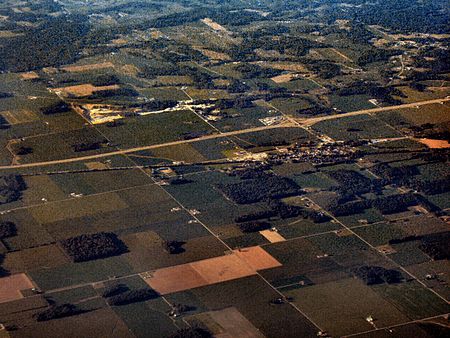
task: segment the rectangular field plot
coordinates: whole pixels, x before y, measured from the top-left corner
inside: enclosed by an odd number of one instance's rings
[[[387,285],[380,285],[374,286],[371,288],[389,302],[393,304],[409,317],[412,319],[419,319],[431,317],[442,314],[448,313],[450,310],[450,305],[429,290],[425,288],[416,281],[412,281],[410,282]]]
[[[6,302],[23,298],[21,291],[24,290],[33,288],[34,286],[30,279],[26,275],[22,273],[0,278],[0,303]]]
[[[25,163],[45,161],[56,160],[73,157],[77,157],[95,154],[105,152],[111,149],[106,144],[106,140],[95,129],[88,127],[70,131],[66,131],[54,134],[45,134],[41,136],[26,138],[22,141],[13,144],[13,149],[17,152],[20,147],[30,148],[33,150],[31,154],[20,156],[20,163]],[[93,145],[92,149],[89,149],[76,151],[76,147],[81,145]]]
[[[393,128],[388,126],[383,122],[368,115],[361,115],[357,116],[347,117],[335,120],[330,120],[317,123],[313,128],[316,130],[325,134],[336,140],[344,140],[371,139],[380,139],[401,137],[402,135]]]
[[[270,283],[276,287],[283,287],[292,284],[292,280],[298,277],[303,276],[302,280],[317,283],[323,283],[340,279],[347,277],[347,273],[340,265],[333,261],[331,257],[324,256],[325,253],[304,239],[296,239],[294,240],[264,245],[264,249],[283,265],[275,269],[265,270],[260,272]]]
[[[347,334],[372,330],[373,326],[366,321],[366,317],[371,316],[376,319],[376,324],[381,327],[398,324],[409,321],[409,318],[395,307],[361,282],[354,279],[345,279],[339,281],[297,289],[290,290],[285,292],[286,296],[294,297],[294,302],[301,310],[330,334],[337,337]]]
[[[191,135],[204,135],[212,132],[212,128],[192,112],[188,111],[181,111],[177,112],[172,112],[136,117],[131,117],[124,120],[124,124],[112,127],[103,124],[98,126],[98,129],[109,139],[115,144],[122,147],[134,147],[161,143],[180,140]]]
[[[314,337],[317,333],[317,328],[306,318],[292,307],[288,305],[274,306],[269,303],[275,299],[281,296],[276,292],[260,278],[257,276],[251,276],[245,278],[202,287],[190,290],[190,293],[194,295],[200,306],[205,307],[212,311],[226,309],[224,308],[234,307],[255,327],[266,337],[283,337],[287,338],[308,337]]]
[[[191,289],[203,286],[241,278],[256,274],[256,271],[280,266],[280,263],[264,250],[258,247],[253,247],[233,251],[233,253],[223,256],[167,268],[154,271],[146,280],[149,285],[161,294],[168,294]]]

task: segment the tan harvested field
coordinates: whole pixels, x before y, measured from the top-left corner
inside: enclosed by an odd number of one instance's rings
[[[285,241],[285,238],[278,233],[279,232],[268,230],[265,230],[258,232],[263,236],[271,243],[275,243]]]
[[[13,125],[31,122],[39,119],[37,115],[34,112],[25,110],[18,110],[16,111],[4,111],[0,113],[8,122],[9,124]]]
[[[243,248],[242,249],[234,250],[234,254],[236,255],[249,266],[256,271],[278,267],[283,265],[279,262],[262,248],[258,246]]]
[[[230,56],[224,53],[222,53],[206,49],[201,48],[197,48],[198,52],[199,51],[207,57],[213,60],[216,60],[227,61],[231,60]]]
[[[89,162],[85,163],[85,166],[89,169],[100,170],[109,168],[108,167],[108,165],[102,162],[98,162],[98,161],[96,162]]]
[[[6,277],[0,278],[0,303],[6,302],[14,300],[24,298],[20,291],[33,288],[34,286],[30,279],[23,273],[17,274]]]
[[[418,139],[419,142],[426,145],[427,146],[432,149],[441,149],[450,148],[450,144],[448,141],[444,140],[426,139]]]
[[[1,30],[0,33],[0,38],[10,38],[19,36],[23,35],[23,34],[10,31],[6,30]]]
[[[60,92],[66,95],[73,95],[79,97],[92,95],[95,92],[109,90],[116,90],[120,88],[118,85],[100,86],[95,86],[91,84],[82,84],[84,85],[69,86],[67,87],[57,88],[53,91],[58,92]]]
[[[269,68],[273,68],[279,70],[289,71],[296,72],[307,72],[307,70],[303,64],[292,62],[263,62],[261,63],[255,63],[263,67]]]
[[[23,80],[30,80],[39,78],[39,76],[36,72],[32,71],[29,72],[21,73],[20,76]]]
[[[259,247],[252,247],[234,251],[227,255],[161,269],[154,271],[149,278],[147,273],[142,275],[145,280],[150,286],[161,294],[168,294],[203,286],[227,281],[254,275],[259,270],[281,266],[281,264],[263,249]]]
[[[211,28],[217,31],[221,31],[226,33],[230,33],[229,32],[226,28],[215,22],[211,19],[210,18],[206,18],[201,20],[202,22]]]
[[[272,81],[278,84],[281,83],[285,83],[290,81],[295,78],[295,74],[290,73],[288,74],[282,74],[271,78]]]
[[[69,72],[83,72],[87,71],[94,70],[109,68],[113,68],[114,64],[110,62],[105,62],[101,63],[83,65],[74,65],[61,67],[61,70]]]
[[[118,70],[122,73],[126,75],[135,76],[140,72],[139,68],[134,65],[130,64],[126,64],[126,65],[121,66]]]
[[[176,266],[160,269],[154,272],[151,277],[145,279],[145,280],[150,286],[161,294],[167,294],[190,289],[210,284],[192,268],[190,264],[185,264]],[[145,275],[142,276],[145,278]]]
[[[236,255],[231,254],[220,257],[204,260],[205,261],[191,263],[191,267],[205,279],[208,285],[249,276],[254,274],[256,271],[246,264],[243,264],[243,261]]]
[[[123,38],[119,38],[117,39],[113,39],[111,42],[116,45],[121,45],[129,43],[127,42],[129,41]]]

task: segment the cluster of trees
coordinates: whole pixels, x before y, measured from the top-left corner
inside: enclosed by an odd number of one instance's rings
[[[275,211],[273,210],[262,210],[264,211],[259,211],[243,215],[238,216],[234,219],[236,223],[246,222],[250,222],[263,219],[268,219],[277,215]]]
[[[233,79],[227,88],[227,91],[230,93],[243,93],[249,90],[250,88],[249,86],[242,81],[237,79]]]
[[[214,102],[217,109],[226,109],[239,108],[241,109],[246,108],[250,108],[254,106],[252,99],[252,98],[240,96],[233,99],[220,99]]]
[[[92,85],[97,86],[108,86],[117,84],[121,83],[121,81],[119,77],[117,75],[113,74],[101,74],[97,76],[91,81],[91,83]]]
[[[192,183],[192,181],[182,176],[179,176],[172,178],[169,180],[169,184],[172,185],[180,185],[185,184]]]
[[[450,70],[450,57],[446,50],[436,49],[432,49],[427,51],[423,51],[420,55],[414,59],[414,67],[421,68],[426,68],[428,72],[415,72],[408,75],[407,79],[412,81],[412,83],[416,83],[417,81],[430,79],[430,80],[443,78]]]
[[[105,143],[101,142],[83,142],[85,143],[81,143],[72,145],[74,152],[82,152],[95,150],[100,149],[103,145]]]
[[[106,287],[105,288],[102,293],[102,297],[105,298],[112,297],[129,290],[128,286],[124,285],[126,284],[116,283],[118,284],[113,284]]]
[[[0,240],[4,238],[15,236],[17,233],[17,231],[15,223],[8,221],[2,221],[4,222],[0,222]]]
[[[276,214],[276,215],[282,219],[291,218],[300,216],[306,219],[310,219],[316,223],[321,223],[329,221],[330,217],[322,212],[321,212],[303,207],[289,205],[278,200],[270,200],[269,205]]]
[[[237,183],[227,184],[221,184],[217,186],[224,194],[238,204],[247,204],[254,203],[273,198],[281,198],[299,194],[301,191],[299,186],[295,182],[288,178],[281,177],[267,174],[254,179],[247,179]]]
[[[152,289],[146,288],[141,288],[143,289],[128,290],[109,297],[107,299],[109,305],[117,306],[130,304],[137,302],[141,302],[156,298],[160,295]]]
[[[370,40],[376,36],[369,30],[366,27],[363,23],[355,21],[353,21],[349,23],[349,25],[350,29],[341,31],[341,34],[343,34],[352,41],[358,44],[368,44],[369,40]]]
[[[363,6],[357,6],[346,13],[349,17],[360,21],[369,25],[378,25],[394,31],[406,33],[414,32],[433,33],[446,33],[448,30],[448,15],[445,9],[448,4],[443,0],[436,0],[424,2],[420,1],[400,0],[390,1],[374,2],[369,5]]]
[[[70,111],[70,107],[63,101],[59,101],[49,106],[45,107],[40,110],[41,113],[45,115],[50,115],[67,112],[68,111]]]
[[[370,48],[372,49],[367,49],[362,52],[358,57],[356,60],[356,63],[361,66],[365,66],[371,63],[378,62],[386,61],[392,56],[396,55],[401,54],[401,51],[389,50],[374,48]]]
[[[336,216],[346,216],[361,213],[365,210],[374,207],[384,214],[389,214],[401,212],[407,210],[408,207],[419,204],[423,204],[422,200],[419,200],[416,195],[409,193],[404,194],[400,194],[382,197],[371,200],[360,200],[343,203],[336,202],[327,208]]]
[[[33,148],[31,147],[22,146],[20,147],[19,147],[15,153],[17,154],[15,155],[21,155],[19,156],[27,155],[33,153]]]
[[[269,219],[276,217],[283,219],[298,217],[302,217],[305,219],[309,219],[316,223],[320,223],[329,221],[330,217],[322,212],[298,206],[289,205],[278,200],[270,200],[268,204],[270,209],[255,212],[238,216],[234,219],[236,223],[242,223],[244,228],[247,229],[248,227],[258,229],[259,226],[264,227],[270,227],[269,223],[263,222],[260,220]],[[246,231],[242,228],[240,229],[247,233],[252,231]],[[256,231],[264,230],[265,229],[255,230]]]
[[[377,176],[381,177],[383,185],[392,184],[401,184],[406,180],[404,179],[419,174],[419,171],[416,166],[412,166],[392,167],[388,164],[384,163],[374,165],[371,169]]]
[[[353,200],[358,195],[370,192],[380,192],[382,187],[379,181],[373,180],[355,171],[349,170],[337,170],[328,172],[328,175],[339,183],[338,187],[332,188],[337,191],[341,196],[340,202]]]
[[[171,338],[212,338],[213,334],[209,331],[206,329],[199,327],[191,327],[187,328],[184,328],[179,330],[175,333],[168,337]]]
[[[320,77],[324,79],[330,79],[341,74],[341,67],[333,62],[321,60],[315,60],[314,62],[310,62],[306,64],[307,68],[311,71],[315,73]]]
[[[279,24],[275,25],[277,26],[264,26],[260,28],[258,28],[252,31],[243,33],[244,37],[248,38],[249,39],[257,39],[266,36],[274,36],[283,35],[290,32],[290,28],[286,26]]]
[[[244,40],[243,44],[247,50],[261,49],[268,50],[274,50],[282,54],[287,54],[298,57],[304,56],[308,53],[311,48],[317,48],[324,47],[325,45],[314,41],[296,36],[283,35],[274,40],[271,36],[263,36],[259,38],[248,39]]]
[[[178,103],[178,101],[174,100],[154,100],[147,102],[138,104],[134,104],[130,106],[134,108],[139,108],[145,110],[150,110],[148,111],[155,110],[162,110],[175,107]]]
[[[138,74],[138,76],[143,78],[152,79],[156,78],[157,76],[176,75],[181,75],[180,72],[180,68],[177,64],[161,62],[158,67],[151,67],[147,65],[140,67],[140,71]]]
[[[450,176],[446,176],[433,180],[424,179],[420,176],[416,177],[420,173],[416,166],[392,167],[385,163],[381,163],[372,167],[373,172],[382,178],[382,184],[394,184],[407,187],[430,195],[444,193],[450,190]]]
[[[85,45],[84,38],[90,30],[89,20],[86,16],[70,15],[71,16],[46,17],[44,22],[35,28],[29,29],[22,35],[10,38],[2,41],[2,47],[0,50],[0,70],[19,72],[37,69],[50,66],[56,66],[73,63],[80,57],[80,53]]]
[[[429,123],[425,123],[427,124],[423,124],[420,126],[410,126],[409,129],[413,132],[415,137],[418,138],[426,138],[444,140],[450,141],[450,132],[448,129],[441,126]]]
[[[126,245],[113,233],[100,232],[102,233],[90,234],[85,234],[60,241],[60,245],[68,255],[72,258],[74,262],[81,262],[123,254],[127,251]]]
[[[15,97],[14,96],[14,94],[7,92],[0,92],[0,99],[7,98]]]
[[[5,176],[0,176],[0,204],[8,203],[19,200],[22,196],[22,191],[26,190],[27,186],[21,175],[10,174]]]
[[[197,50],[192,48],[191,46],[184,44],[178,44],[176,47],[176,51],[170,52],[165,54],[165,59],[169,61],[174,62],[192,61],[201,62],[208,61],[208,57],[207,57],[201,52]]]
[[[430,234],[422,236],[421,240],[420,249],[435,260],[446,260],[450,259],[450,248],[449,244],[450,238],[450,232],[446,232],[442,233]]]
[[[276,69],[270,68],[264,68],[254,64],[248,63],[242,63],[235,67],[235,70],[239,71],[243,76],[244,78],[249,79],[260,77],[265,78],[270,78],[281,74],[283,72],[281,71]]]
[[[139,93],[135,90],[131,88],[119,87],[121,88],[116,89],[112,89],[96,91],[90,95],[85,98],[87,99],[101,99],[113,97],[134,97],[139,96]]]
[[[170,240],[164,242],[163,245],[164,250],[168,252],[170,254],[179,254],[185,252],[185,250],[183,247],[184,243],[185,244],[187,243],[183,241]]]
[[[54,305],[43,311],[36,314],[35,315],[36,320],[39,321],[49,321],[49,320],[61,318],[81,314],[79,313],[85,312],[74,306],[76,305],[65,303],[67,304],[58,305]]]
[[[450,191],[450,174],[442,178],[434,180],[424,180],[419,178],[415,178],[409,179],[406,185],[412,189],[417,190],[429,195],[439,194],[444,193]]]
[[[339,89],[336,92],[336,94],[342,96],[346,96],[366,94],[372,97],[390,104],[398,104],[402,102],[398,100],[393,98],[392,95],[400,97],[406,97],[401,91],[394,87],[390,87],[380,86],[374,83],[370,82],[362,81],[358,81],[345,88]]]
[[[238,224],[238,226],[242,232],[247,233],[257,232],[271,228],[271,224],[267,222],[259,221],[248,221],[250,222],[246,222]]]
[[[366,285],[370,285],[388,283],[386,284],[400,283],[404,279],[402,274],[398,270],[390,269],[386,269],[382,267],[376,266],[362,266],[353,270],[354,275],[362,280]]]

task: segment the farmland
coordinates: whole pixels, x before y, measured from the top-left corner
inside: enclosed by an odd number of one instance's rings
[[[448,58],[448,11],[444,0],[347,1],[341,0],[296,1],[100,0],[88,3],[74,0],[6,0],[0,3],[0,337],[112,337],[123,338],[239,337],[274,338],[301,337],[447,337],[450,329],[449,201],[450,97]]]

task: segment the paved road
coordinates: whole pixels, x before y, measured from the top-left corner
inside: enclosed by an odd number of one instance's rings
[[[207,135],[192,139],[175,141],[164,143],[119,150],[104,153],[65,159],[21,164],[14,165],[0,166],[0,170],[9,169],[14,169],[35,167],[53,165],[77,162],[87,161],[118,155],[128,154],[130,153],[155,149],[168,146],[173,146],[207,140],[226,137],[236,135],[273,129],[295,127],[297,125],[290,123],[281,124],[270,126],[265,126],[246,129]]]
[[[438,104],[450,101],[450,98],[441,98],[443,99],[438,99],[398,105],[385,107],[381,107],[362,110],[355,111],[341,114],[331,115],[314,118],[302,119],[298,119],[296,120],[304,126],[310,126],[322,121],[329,120],[337,119],[346,117],[366,114],[370,114],[389,111],[398,110],[408,108],[414,108],[420,106],[434,104]]]
[[[304,127],[311,126],[321,121],[337,119],[352,116],[390,111],[432,104],[448,102],[450,98],[444,98],[431,100],[386,107],[381,107],[370,109],[356,111],[347,113],[304,119],[295,119],[290,118],[288,123],[269,126],[264,126],[216,134],[207,135],[197,138],[186,140],[175,141],[159,144],[138,147],[91,155],[65,159],[12,165],[0,166],[0,170],[27,168],[54,165],[93,160],[111,156],[127,154],[135,152],[155,149],[163,147],[197,142],[200,141],[226,137],[248,133],[281,128]]]

